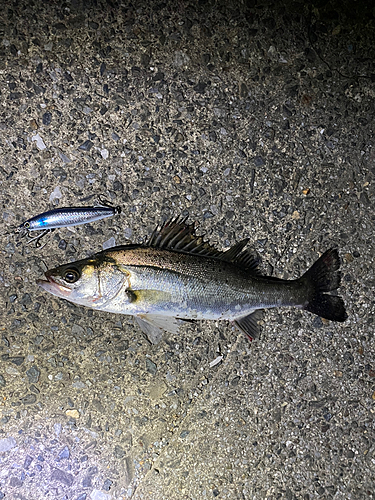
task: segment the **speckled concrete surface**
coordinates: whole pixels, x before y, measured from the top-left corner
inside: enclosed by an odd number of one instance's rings
[[[373,42],[375,9],[360,2],[307,7],[303,2],[277,4],[226,2],[41,2],[3,2],[0,11],[0,191],[2,210],[1,238],[0,451],[0,498],[78,500],[145,499],[374,499],[375,467],[374,252],[374,142],[375,52]],[[203,322],[185,326],[181,336],[166,334],[158,345],[150,345],[130,318],[87,310],[50,296],[34,284],[47,268],[85,257],[109,245],[143,241],[160,221],[177,214],[189,215],[220,249],[249,236],[266,272],[288,278],[299,276],[327,247],[338,246],[342,258],[343,280],[341,290],[350,318],[343,324],[332,324],[303,311],[271,311],[266,314],[261,339],[251,344],[228,324]],[[99,193],[123,208],[123,215],[87,226],[55,232],[41,251],[12,235],[13,228],[27,218],[54,207],[91,203]]]

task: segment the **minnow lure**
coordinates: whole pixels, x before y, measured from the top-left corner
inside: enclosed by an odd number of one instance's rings
[[[20,233],[21,237],[26,235],[30,238],[28,242],[36,241],[36,246],[39,247],[41,238],[58,228],[68,227],[90,223],[109,217],[116,215],[121,213],[121,207],[116,207],[112,206],[106,202],[102,201],[97,206],[87,207],[75,207],[57,208],[43,213],[29,219],[16,228],[15,232]],[[29,234],[34,231],[42,231],[42,233],[34,237]]]

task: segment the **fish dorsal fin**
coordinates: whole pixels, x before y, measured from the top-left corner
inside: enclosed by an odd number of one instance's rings
[[[244,250],[238,255],[234,261],[235,264],[245,269],[250,272],[254,275],[260,276],[262,274],[261,273],[258,268],[259,263],[259,259],[255,255],[250,252],[252,251],[245,249],[247,250]]]
[[[187,218],[176,217],[165,222],[161,227],[157,227],[153,232],[147,244],[147,246],[158,248],[181,251],[186,253],[197,254],[212,257],[219,257],[223,252],[218,250],[207,242],[204,241],[203,236],[197,236],[195,233],[195,225],[186,223]]]
[[[166,249],[192,254],[216,258],[220,260],[233,263],[245,269],[250,271],[254,274],[258,274],[257,267],[257,260],[251,253],[244,249],[250,239],[244,239],[225,251],[220,251],[205,241],[203,236],[196,235],[195,230],[195,224],[186,224],[187,218],[176,217],[168,220],[161,226],[156,228],[153,232],[147,244],[150,247]]]
[[[249,240],[250,239],[246,238],[237,243],[228,249],[228,250],[224,251],[220,257],[220,260],[224,260],[230,262],[235,262],[242,251],[249,241]]]

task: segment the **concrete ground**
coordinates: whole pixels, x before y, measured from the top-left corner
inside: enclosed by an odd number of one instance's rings
[[[304,499],[374,499],[375,470],[374,247],[374,181],[375,51],[373,41],[375,12],[371,2],[318,2],[310,7],[303,2],[164,1],[102,2],[3,1],[0,11],[0,195],[1,205],[0,498],[30,500],[48,498],[61,500]],[[343,275],[341,290],[350,317],[344,324],[332,323],[300,310],[273,310],[266,313],[260,339],[252,343],[226,323],[200,322],[184,326],[180,335],[166,334],[158,345],[151,345],[130,317],[88,310],[49,295],[35,284],[47,268],[83,258],[110,245],[142,242],[161,221],[176,214],[188,215],[218,248],[226,248],[247,236],[260,256],[262,271],[286,278],[298,277],[331,245],[339,248]],[[54,207],[88,205],[101,194],[123,209],[122,215],[86,226],[60,230],[45,238],[46,246],[40,250],[13,235],[14,228],[26,219]]]

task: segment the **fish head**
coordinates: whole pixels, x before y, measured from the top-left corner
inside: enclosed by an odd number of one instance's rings
[[[97,254],[91,258],[82,260],[56,267],[45,272],[45,280],[37,280],[37,284],[47,291],[56,296],[60,297],[77,304],[96,309],[101,309],[105,303],[113,299],[119,292],[123,288],[127,289],[129,285],[128,272],[117,265],[113,259],[107,258],[101,254]]]

